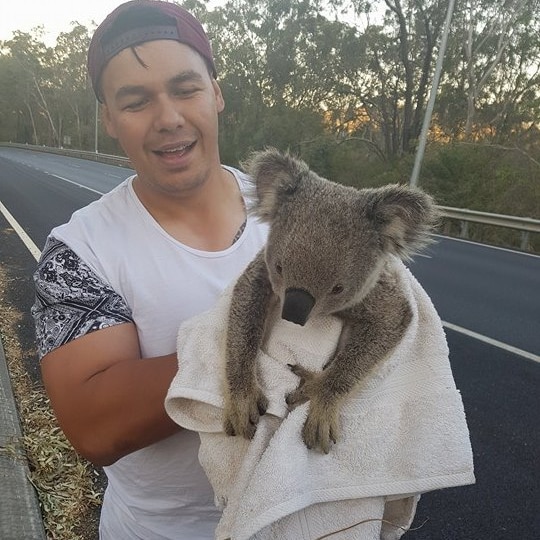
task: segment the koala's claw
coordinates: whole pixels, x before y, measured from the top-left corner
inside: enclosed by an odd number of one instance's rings
[[[229,418],[225,418],[223,422],[224,432],[229,436],[236,436],[236,433],[232,422],[231,422]]]
[[[300,387],[295,390],[287,394],[285,400],[289,410],[290,411],[294,410],[298,406],[308,401],[309,397],[305,394],[301,387]]]
[[[336,419],[325,416],[319,417],[310,410],[302,431],[302,438],[307,448],[317,450],[322,452],[328,454],[332,444],[336,444],[338,427]]]
[[[239,396],[233,396],[225,407],[223,425],[225,433],[229,436],[241,436],[247,439],[251,440],[255,434],[260,416],[265,415],[268,405],[268,400],[264,394],[258,389],[254,394]]]
[[[313,379],[316,375],[315,373],[305,368],[299,364],[288,364],[289,369],[296,375],[301,379],[301,383],[302,385],[305,381]]]
[[[263,416],[266,412],[268,405],[268,399],[263,395],[260,397],[263,399],[258,399],[257,402],[257,406],[259,414],[259,416]],[[258,417],[257,420],[258,422]]]
[[[293,365],[288,363],[288,366],[292,372],[301,379],[297,388],[286,396],[286,402],[290,410],[292,410],[298,406],[310,400],[312,396],[316,382],[319,376],[316,372],[311,371],[298,364]]]

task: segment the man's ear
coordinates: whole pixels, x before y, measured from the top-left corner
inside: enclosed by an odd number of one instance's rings
[[[112,120],[110,111],[106,104],[102,103],[100,106],[101,110],[101,116],[102,122],[109,136],[115,139],[118,138],[114,124]]]
[[[225,106],[225,104],[221,89],[219,85],[216,80],[212,77],[212,87],[213,87],[216,100],[216,104],[217,112],[220,113],[224,110]]]

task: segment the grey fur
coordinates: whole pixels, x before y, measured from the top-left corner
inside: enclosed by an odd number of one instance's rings
[[[299,319],[315,300],[309,316],[334,314],[343,320],[343,330],[334,356],[321,372],[311,372],[299,365],[291,366],[292,371],[299,376],[299,386],[285,398],[291,409],[309,400],[309,413],[301,434],[307,446],[327,453],[339,435],[339,412],[342,401],[378,363],[386,358],[403,336],[411,319],[411,309],[387,263],[391,254],[406,260],[429,242],[429,233],[438,217],[432,198],[420,190],[396,185],[375,189],[357,189],[341,185],[319,177],[303,161],[272,149],[253,154],[244,167],[253,179],[256,196],[252,211],[270,225],[268,243],[239,278],[233,291],[227,336],[226,387],[224,427],[227,434],[253,438],[260,415],[266,411],[268,402],[257,381],[255,360],[264,336],[267,313],[277,303],[284,304],[286,292],[295,291],[295,302],[302,302],[302,294],[310,298],[308,307],[301,305]]]

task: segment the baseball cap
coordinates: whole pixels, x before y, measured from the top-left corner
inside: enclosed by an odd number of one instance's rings
[[[110,59],[124,49],[149,41],[165,39],[175,40],[187,45],[199,53],[206,62],[215,78],[216,72],[210,42],[200,22],[184,8],[175,3],[158,0],[131,0],[120,5],[110,13],[98,27],[93,36],[88,50],[87,65],[94,92],[98,100],[102,101],[100,93],[100,79],[104,69]]]

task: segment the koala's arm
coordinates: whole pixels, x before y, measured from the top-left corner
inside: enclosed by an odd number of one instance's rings
[[[233,290],[229,315],[226,344],[226,377],[224,423],[225,432],[229,435],[241,435],[247,438],[253,438],[259,417],[266,411],[268,403],[256,381],[256,358],[263,338],[268,310],[273,293],[264,258],[264,251],[261,251],[248,266],[237,282]]]
[[[376,365],[385,359],[403,337],[412,319],[412,310],[404,293],[399,288],[393,273],[383,273],[377,284],[361,303],[339,314],[344,319],[344,332],[337,351],[325,371],[328,391],[338,397],[348,394],[353,388],[371,372]]]
[[[336,353],[322,372],[311,372],[297,365],[291,368],[301,379],[299,387],[287,397],[288,404],[293,407],[305,401],[310,401],[308,416],[303,429],[303,440],[309,448],[315,448],[327,453],[332,442],[337,442],[339,427],[339,412],[342,401],[373,369],[377,364],[383,361],[403,337],[412,317],[411,307],[392,274],[383,274],[374,288],[360,304],[337,314],[344,320],[344,329]]]

